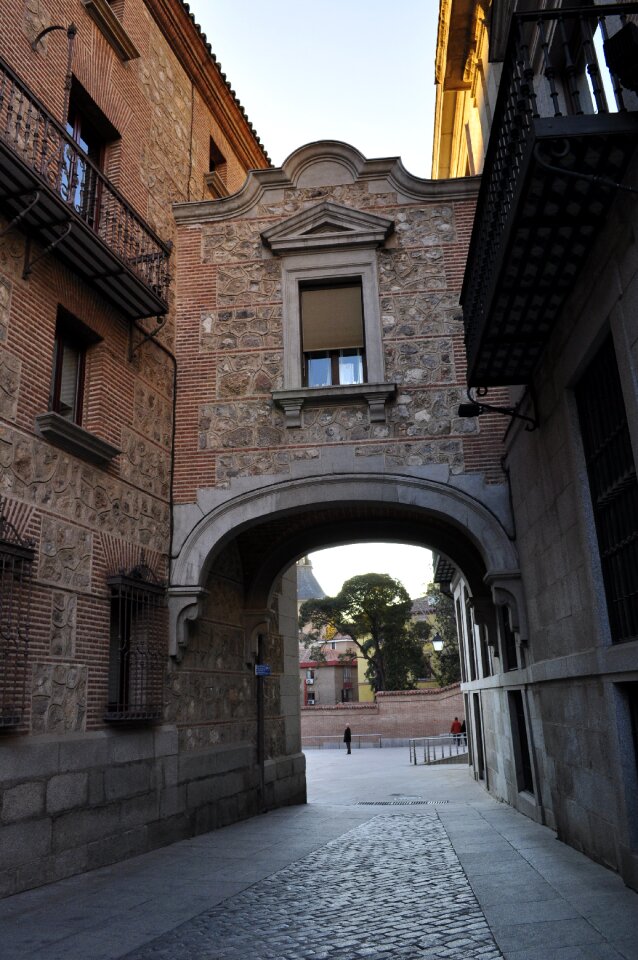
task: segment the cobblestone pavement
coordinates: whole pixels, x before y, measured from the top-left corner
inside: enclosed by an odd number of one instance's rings
[[[556,839],[554,832],[489,797],[463,766],[413,766],[405,749],[398,749],[308,752],[309,804],[285,808],[159,849],[138,857],[0,900],[0,960],[431,960],[638,960],[638,897],[617,876]]]
[[[128,954],[126,960],[332,960],[488,960],[502,957],[450,841],[435,811],[426,814],[377,816],[252,887],[226,903],[204,913],[146,947]]]

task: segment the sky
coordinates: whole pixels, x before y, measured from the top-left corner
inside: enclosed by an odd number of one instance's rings
[[[189,0],[192,12],[205,33],[213,51],[275,166],[280,166],[287,156],[303,144],[322,139],[342,140],[351,144],[369,158],[400,156],[407,169],[418,177],[430,177],[434,95],[434,58],[439,0],[269,0]]]
[[[322,139],[341,140],[351,144],[368,158],[400,156],[408,172],[420,177],[430,177],[434,102],[434,62],[439,0],[269,0],[189,0],[191,11],[205,33],[215,55],[275,166],[303,144]],[[388,544],[359,544],[321,551],[311,555],[315,574],[326,593],[334,596],[348,577],[369,572],[388,573],[402,582],[412,598],[422,595],[431,579],[431,553],[419,547]]]
[[[432,579],[432,556],[430,551],[420,547],[388,543],[361,543],[343,547],[329,548],[310,554],[314,575],[327,595],[333,596],[338,593],[344,581],[356,575],[368,573],[387,573],[401,581],[412,599],[425,595],[427,585]]]

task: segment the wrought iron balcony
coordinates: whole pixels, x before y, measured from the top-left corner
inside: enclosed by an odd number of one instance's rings
[[[514,15],[485,163],[461,300],[464,314],[469,384],[476,387],[528,383],[566,300],[608,214],[638,143],[638,83],[636,63],[638,59],[638,2],[568,10],[562,9]]]
[[[170,246],[163,242],[131,207],[76,142],[7,65],[0,58],[0,206],[12,225],[18,225],[44,247],[44,253],[53,252],[77,273],[103,293],[130,319],[166,313]],[[25,259],[25,277],[41,254],[29,262],[29,250]]]

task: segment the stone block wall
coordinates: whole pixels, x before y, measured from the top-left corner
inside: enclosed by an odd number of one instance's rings
[[[612,644],[595,526],[574,393],[574,388],[608,332],[613,335],[634,454],[638,463],[638,313],[638,252],[634,238],[633,215],[620,195],[554,331],[534,383],[541,428],[531,434],[516,427],[508,438],[507,451],[522,577],[527,609],[529,639],[522,649],[523,666],[501,678],[504,698],[508,687],[528,688],[528,731],[534,744],[538,787],[548,823],[555,825],[559,837],[606,865],[622,871],[627,882],[638,886],[638,840],[635,829],[636,781],[636,748],[631,736],[627,690],[638,682],[638,641]],[[483,691],[484,726],[495,747],[488,750],[492,790],[519,806],[526,801],[517,794],[502,736],[508,724],[506,700]],[[636,186],[638,169],[634,164],[627,182]]]
[[[80,737],[72,735],[59,739],[37,738],[2,746],[2,781],[0,785],[0,897],[78,874],[256,814],[260,808],[254,750],[250,744],[237,744],[189,753],[180,752],[177,728],[169,725],[152,730],[119,732],[102,731]],[[305,798],[304,757],[298,756],[267,763],[265,805],[279,805]]]
[[[304,707],[301,711],[301,733],[303,743],[310,746],[320,744],[320,737],[341,737],[346,726],[350,726],[353,735],[378,735],[385,739],[404,739],[448,734],[455,715],[462,719],[464,715],[464,704],[460,688],[457,684],[446,688],[438,689],[380,693],[376,695],[376,702],[369,704],[340,704],[329,706]]]

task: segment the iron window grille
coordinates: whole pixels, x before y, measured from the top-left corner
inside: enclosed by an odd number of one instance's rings
[[[0,497],[0,730],[18,727],[25,713],[27,686],[30,613],[34,551],[33,543],[22,538],[4,514],[4,500]]]
[[[615,643],[638,638],[638,481],[621,385],[612,338],[608,336],[576,388],[576,395],[585,457],[596,528],[612,638]]]
[[[157,580],[149,568],[141,563],[129,572],[110,577],[107,582],[111,590],[110,657],[109,666],[109,700],[104,719],[109,722],[153,722],[161,720],[163,715],[163,695],[166,654],[166,585]]]

